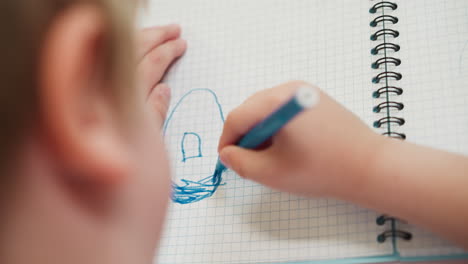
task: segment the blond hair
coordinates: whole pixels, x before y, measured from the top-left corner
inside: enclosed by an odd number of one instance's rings
[[[132,41],[133,14],[135,10],[135,0],[40,0],[6,0],[0,2],[0,23],[2,38],[0,42],[0,51],[2,55],[0,62],[0,73],[2,86],[0,90],[0,158],[0,187],[6,184],[4,172],[14,154],[15,150],[27,129],[38,117],[39,108],[38,87],[38,59],[47,30],[56,16],[71,6],[77,3],[83,3],[95,5],[102,11],[108,29],[102,56],[112,88],[118,90],[111,93],[123,96],[123,90],[128,90],[133,83],[130,66],[133,66]]]

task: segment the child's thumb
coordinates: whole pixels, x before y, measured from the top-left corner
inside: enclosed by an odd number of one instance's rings
[[[262,151],[258,151],[246,149],[236,146],[231,146],[226,147],[221,150],[220,155],[220,159],[223,164],[237,173],[239,176],[257,181],[261,181],[260,177],[268,177],[273,168],[274,163],[270,161],[272,159],[268,154],[266,150]]]

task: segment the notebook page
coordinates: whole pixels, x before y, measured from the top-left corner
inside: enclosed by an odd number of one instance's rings
[[[402,63],[398,70],[404,74],[400,84],[404,89],[404,94],[398,99],[405,104],[404,115],[406,122],[401,130],[405,132],[409,141],[437,148],[464,154],[468,154],[468,14],[468,1],[412,0],[414,1],[397,1],[399,6],[396,12],[391,14],[399,17],[399,23],[392,27],[399,30],[401,36],[394,41],[401,45],[401,50],[396,56],[402,59]],[[413,238],[410,242],[398,241],[398,249],[402,256],[441,255],[462,253],[462,250],[428,232],[401,222],[398,227],[403,230],[407,230],[413,233]]]
[[[217,158],[216,147],[221,131],[223,117],[256,91],[293,79],[305,80],[316,84],[371,125],[374,118],[371,82],[372,72],[370,68],[371,56],[369,1],[318,1],[301,0],[291,1],[269,0],[252,1],[248,0],[232,1],[225,0],[167,1],[153,0],[142,22],[146,26],[177,22],[181,24],[189,47],[184,57],[173,66],[166,80],[173,90],[172,114],[169,119],[165,136],[171,157],[175,183],[181,184],[181,179],[199,180],[212,174]],[[158,259],[159,263],[267,263],[383,255],[392,253],[392,243],[376,243],[376,236],[389,227],[375,225],[377,213],[344,202],[327,199],[305,199],[267,189],[228,172],[223,175],[223,184],[213,196],[191,204],[172,203]]]

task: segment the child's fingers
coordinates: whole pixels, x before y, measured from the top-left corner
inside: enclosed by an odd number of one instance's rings
[[[246,102],[229,113],[224,124],[223,131],[219,141],[218,147],[218,151],[221,151],[225,146],[235,144],[240,138],[258,123],[265,118],[265,116],[275,108],[275,105],[270,103],[268,99],[263,98],[259,98],[259,100],[251,100],[250,102]],[[249,103],[254,101],[256,103]]]
[[[148,98],[148,100],[151,106],[154,110],[157,116],[157,120],[160,124],[160,126],[162,126],[166,117],[171,97],[171,92],[170,87],[163,83],[161,83],[156,86],[152,91]]]
[[[219,143],[218,148],[220,152],[222,148],[228,145],[233,144],[242,136],[250,130],[254,126],[262,120],[269,114],[279,107],[282,103],[286,102],[296,89],[305,84],[304,82],[291,82],[269,89],[258,92],[249,98],[241,105],[232,111],[227,117]]]
[[[179,39],[174,39],[176,40],[171,40],[159,46],[146,55],[143,60],[139,66],[139,71],[141,71],[142,81],[147,91],[148,96],[151,91],[161,80],[164,74],[169,66],[175,59],[179,57],[185,52],[186,48],[186,44],[185,40]]]
[[[158,46],[169,40],[172,40],[180,37],[181,31],[181,27],[175,24],[170,25],[153,27],[144,29],[138,33],[136,47],[137,45],[137,61],[140,62],[143,58],[146,55],[152,50]]]
[[[274,160],[274,156],[271,154],[269,150],[260,151],[250,150],[235,146],[231,145],[224,148],[220,153],[220,158],[223,164],[237,173],[239,176],[256,181],[262,182],[264,178],[265,179],[270,178],[275,173],[276,169]]]

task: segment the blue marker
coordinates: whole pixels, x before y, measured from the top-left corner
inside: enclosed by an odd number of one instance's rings
[[[275,135],[278,131],[298,114],[304,110],[312,107],[317,104],[319,97],[318,91],[313,87],[299,87],[293,97],[275,111],[254,127],[245,135],[240,139],[236,145],[248,149],[254,149],[258,147]],[[218,158],[214,175],[219,175],[227,169]]]

